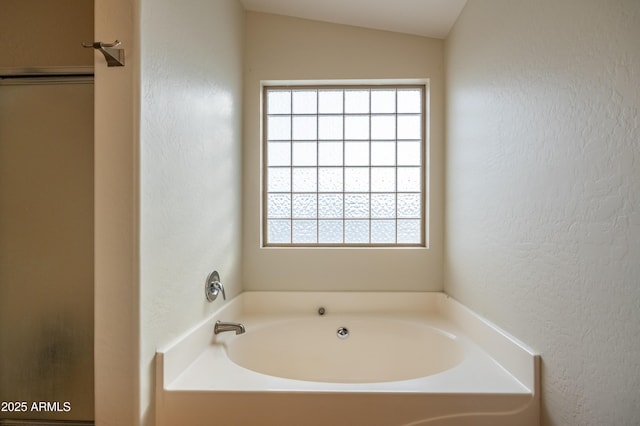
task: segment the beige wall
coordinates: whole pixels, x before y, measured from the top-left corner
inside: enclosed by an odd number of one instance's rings
[[[443,155],[444,95],[443,44],[441,40],[253,12],[246,12],[244,98],[243,273],[245,290],[442,290],[443,222]],[[262,80],[385,79],[409,79],[429,79],[431,91],[430,138],[429,202],[431,206],[429,214],[430,249],[265,249],[260,247],[260,165],[260,100]]]
[[[154,425],[154,351],[222,306],[222,299],[210,304],[204,300],[204,284],[208,273],[215,268],[220,272],[229,298],[241,292],[240,246],[241,118],[243,10],[237,0],[176,2],[162,1],[96,0],[96,40],[122,40],[126,55],[124,68],[107,68],[102,57],[96,57],[96,425]]]
[[[141,36],[140,247],[141,333],[140,375],[142,424],[154,425],[153,382],[155,351],[205,318],[225,303],[221,296],[213,303],[207,302],[204,295],[204,285],[208,274],[215,269],[220,273],[228,300],[242,291],[240,243],[241,239],[242,56],[244,11],[237,0],[143,1],[141,11]]]
[[[635,0],[574,0],[556,1],[470,0],[446,42],[447,90],[447,222],[446,291],[538,350],[542,354],[543,416],[544,425],[633,425],[640,419],[640,324],[640,133],[639,124],[640,86],[640,3]]]
[[[80,44],[93,42],[93,1],[89,0],[0,0],[0,42],[2,46],[0,57],[0,68],[51,67],[93,66],[93,55],[90,49],[84,49]]]
[[[95,0],[95,40],[120,40],[125,51],[125,66],[109,68],[100,52],[95,52],[95,294],[95,411],[96,426],[137,425],[139,421],[139,350],[140,344],[139,317],[140,293],[138,273],[138,214],[138,163],[139,81],[138,0]]]

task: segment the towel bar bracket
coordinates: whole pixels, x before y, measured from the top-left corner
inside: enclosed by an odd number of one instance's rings
[[[120,46],[122,42],[116,40],[112,43],[95,42],[90,44],[81,43],[84,48],[92,48],[97,50],[101,52],[104,56],[107,62],[108,67],[120,66],[124,66],[124,49],[117,49],[114,47]]]

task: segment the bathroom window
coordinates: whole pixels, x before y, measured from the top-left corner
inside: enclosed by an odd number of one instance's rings
[[[263,96],[263,242],[263,246],[389,246],[394,247],[425,246],[425,85],[377,86],[265,86]]]

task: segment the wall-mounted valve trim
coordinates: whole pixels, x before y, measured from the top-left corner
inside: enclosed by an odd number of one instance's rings
[[[205,286],[205,294],[208,301],[211,302],[217,298],[219,293],[222,292],[223,300],[226,300],[225,290],[220,280],[220,277],[217,271],[213,271],[207,278]]]

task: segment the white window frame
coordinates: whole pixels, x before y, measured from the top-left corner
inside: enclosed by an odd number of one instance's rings
[[[261,246],[267,248],[293,248],[314,247],[323,248],[358,247],[369,248],[382,247],[391,248],[428,247],[428,177],[429,166],[428,162],[429,106],[429,86],[426,80],[404,82],[390,81],[382,83],[378,81],[373,84],[366,82],[355,84],[351,82],[345,84],[309,82],[262,82],[262,93],[261,129],[262,133],[261,232]],[[361,219],[369,222],[369,242],[345,242],[344,236],[346,219],[343,210],[342,217],[334,220],[342,220],[343,242],[310,242],[292,242],[294,222],[293,206],[291,216],[278,219],[291,222],[291,239],[287,242],[268,242],[268,216],[269,196],[276,193],[268,191],[269,171],[276,168],[268,164],[269,152],[269,142],[278,142],[274,140],[269,140],[268,117],[277,115],[269,113],[267,101],[269,91],[281,91],[336,90],[340,91],[361,90],[381,90],[379,89],[410,90],[421,90],[420,123],[420,139],[410,139],[420,141],[420,160],[418,168],[420,175],[420,208],[419,241],[407,243],[397,241],[398,223],[406,219],[398,217],[397,202],[394,216],[384,220],[395,220],[395,242],[371,242],[371,223],[380,218],[372,217],[370,208],[367,218]],[[397,118],[406,115],[415,115],[415,113],[398,113],[396,97],[396,106],[393,113],[373,113],[370,108],[367,116],[390,115],[395,116],[396,134],[392,140],[397,143],[399,139],[397,133]],[[400,194],[418,194],[413,191],[398,191],[397,168],[403,166],[398,164],[396,147],[395,171],[395,190],[387,193]],[[369,196],[376,193],[369,182],[368,190],[360,192]],[[291,146],[291,161],[293,161],[293,147],[295,139],[291,133],[289,142]],[[315,113],[299,114],[314,117],[323,117],[317,109]],[[371,170],[377,168],[370,163],[362,169],[367,169],[371,177]],[[372,140],[370,134],[368,139],[361,142],[368,142],[370,159]],[[323,168],[316,160],[315,166],[307,166],[310,170]],[[322,192],[316,187],[315,191],[310,191],[309,194],[315,194],[317,199]],[[282,193],[292,195],[297,194],[292,187]],[[344,181],[342,190],[335,192],[344,195],[352,193],[345,190]],[[342,139],[337,139],[345,146],[346,137],[343,127]],[[335,167],[343,171],[349,166],[345,165],[343,155],[343,164]],[[317,211],[315,217],[309,219],[320,223]],[[320,138],[316,135],[315,142],[319,149]],[[294,167],[293,162],[287,166],[282,169],[288,168],[292,171]],[[343,117],[350,115],[343,110],[339,115]],[[297,115],[291,111],[286,116],[293,117]],[[315,226],[319,236],[319,225]]]

